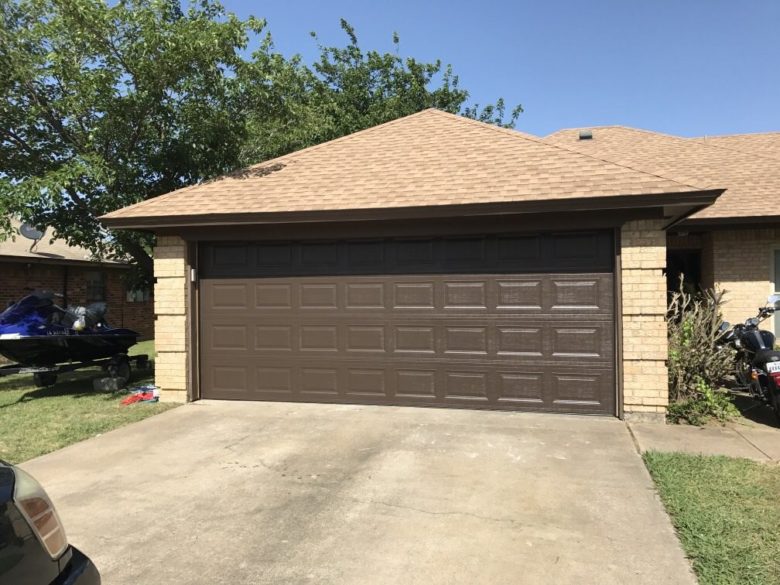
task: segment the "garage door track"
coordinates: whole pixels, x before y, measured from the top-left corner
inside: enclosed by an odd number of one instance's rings
[[[24,467],[40,479],[57,504],[72,543],[91,555],[101,570],[105,585],[156,584],[465,584],[692,584],[696,582],[624,424],[614,419],[516,413],[393,407],[199,401],[26,463]]]

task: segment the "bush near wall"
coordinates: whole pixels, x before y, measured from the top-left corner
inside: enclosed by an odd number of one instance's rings
[[[668,418],[673,422],[686,422],[699,425],[713,418],[723,421],[731,418],[738,413],[723,385],[724,380],[734,369],[734,350],[719,343],[722,322],[721,309],[725,292],[712,289],[694,293],[686,291],[682,278],[678,290],[671,294],[667,317],[669,352],[669,399]]]

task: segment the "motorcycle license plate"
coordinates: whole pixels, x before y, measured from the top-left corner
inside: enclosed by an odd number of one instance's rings
[[[767,362],[766,367],[768,373],[775,373],[780,372],[780,361],[776,361],[778,362]]]

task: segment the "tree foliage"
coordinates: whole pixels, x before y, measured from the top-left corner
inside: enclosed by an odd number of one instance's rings
[[[309,66],[298,56],[286,57],[276,52],[263,20],[252,17],[242,21],[213,0],[200,0],[183,9],[178,0],[123,0],[111,6],[100,0],[0,0],[0,233],[8,234],[10,213],[40,225],[54,226],[56,235],[106,257],[130,257],[137,263],[140,278],[151,278],[151,235],[121,230],[108,235],[97,219],[99,215],[224,173],[237,168],[432,107],[511,127],[522,110],[515,108],[506,119],[502,100],[482,108],[466,105],[468,96],[449,66],[401,57],[398,36],[394,35],[395,53],[364,52],[350,24],[340,21],[348,41],[344,47],[319,46],[319,59]]]

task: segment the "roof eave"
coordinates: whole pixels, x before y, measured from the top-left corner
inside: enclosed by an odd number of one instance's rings
[[[763,216],[728,216],[720,217],[702,218],[690,217],[679,223],[676,227],[696,228],[746,227],[756,226],[765,227],[772,225],[780,226],[780,216]]]
[[[18,263],[41,264],[51,264],[88,267],[121,268],[125,269],[130,267],[130,264],[123,262],[99,260],[45,257],[39,256],[30,256],[0,253],[0,261],[4,261]]]
[[[457,217],[467,215],[493,215],[511,213],[538,213],[613,210],[634,208],[638,209],[669,206],[693,206],[698,211],[713,203],[725,189],[711,189],[664,193],[553,199],[534,201],[519,201],[488,203],[378,208],[282,212],[224,213],[195,215],[118,217],[104,216],[100,218],[106,227],[118,229],[154,230],[160,228],[206,226],[244,225],[341,221],[363,221],[389,219]]]

